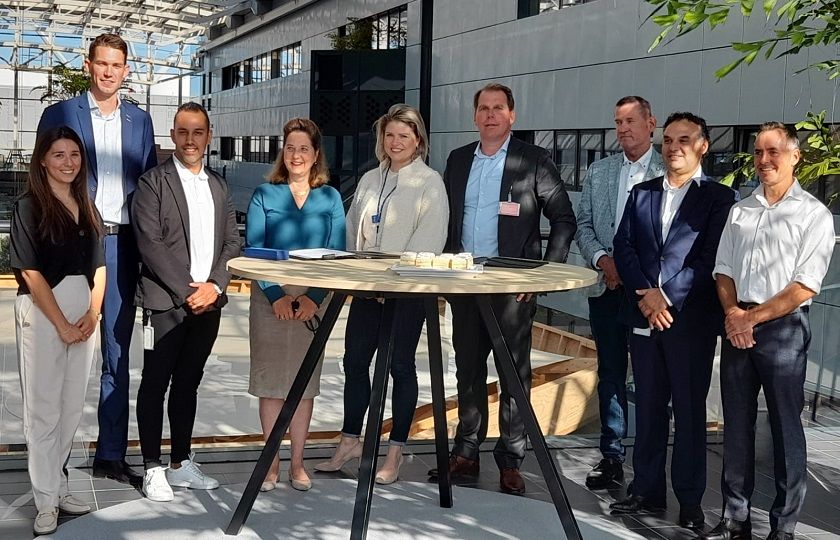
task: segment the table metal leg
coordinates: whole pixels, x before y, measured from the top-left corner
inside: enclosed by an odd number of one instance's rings
[[[565,533],[569,540],[581,540],[582,536],[563,487],[558,472],[527,395],[518,377],[512,355],[503,336],[496,316],[491,304],[491,296],[477,294],[476,299],[482,319],[486,327],[492,343],[493,350],[503,371],[500,375],[507,379],[509,389],[523,419],[525,428],[533,447],[537,459]]]
[[[369,521],[375,471],[387,391],[387,386],[394,341],[393,322],[395,306],[395,301],[389,299],[383,306],[380,323],[377,353],[364,441],[351,529],[351,540],[363,540],[366,536]]]
[[[452,491],[448,465],[448,436],[443,377],[440,325],[439,321],[438,302],[436,297],[426,297],[424,301],[426,320],[433,411],[440,506],[446,508],[452,508]]]
[[[241,499],[225,532],[226,535],[238,535],[253,506],[261,485],[277,452],[307,386],[323,353],[330,334],[336,323],[347,295],[335,292],[329,304],[322,321],[310,345],[272,430],[257,461],[255,468],[247,484]]]

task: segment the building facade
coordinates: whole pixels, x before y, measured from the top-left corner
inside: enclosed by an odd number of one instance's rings
[[[618,150],[613,125],[613,105],[622,95],[639,94],[649,100],[660,125],[670,112],[686,110],[703,116],[711,128],[712,144],[703,168],[708,175],[719,178],[729,171],[732,153],[751,150],[752,136],[757,125],[771,119],[795,124],[810,111],[828,110],[828,120],[833,123],[838,81],[827,81],[822,73],[803,68],[835,53],[816,49],[802,55],[760,61],[737,69],[719,82],[713,73],[737,57],[728,45],[765,37],[770,30],[763,16],[742,19],[736,12],[730,22],[712,31],[704,28],[647,52],[660,29],[646,20],[653,8],[641,0],[466,0],[434,2],[431,31],[423,32],[421,11],[432,2],[421,0],[298,0],[255,3],[262,7],[212,29],[201,52],[204,69],[203,100],[210,110],[216,138],[208,161],[229,179],[238,211],[244,211],[253,188],[262,181],[276,154],[283,124],[292,117],[312,114],[312,51],[332,49],[335,35],[347,35],[349,22],[369,20],[378,21],[370,43],[375,48],[405,48],[404,96],[407,103],[419,105],[424,89],[430,93],[430,165],[441,172],[449,151],[478,138],[473,125],[472,95],[490,80],[510,85],[516,96],[516,135],[549,149],[575,202],[588,164]],[[840,334],[822,333],[822,327],[840,319],[840,291],[831,287],[840,281],[840,264],[835,260],[811,315],[814,329],[809,384],[815,384],[822,361],[821,387],[833,393],[839,381]],[[574,315],[587,317],[585,297],[577,292],[550,296],[543,303]],[[421,83],[421,50],[431,50],[431,77]],[[333,165],[345,159],[330,140],[325,149]],[[828,199],[837,183],[814,187]],[[337,188],[356,178],[333,178]],[[575,252],[569,262],[583,264]],[[346,198],[353,189],[341,189]],[[659,128],[653,141],[662,139]]]

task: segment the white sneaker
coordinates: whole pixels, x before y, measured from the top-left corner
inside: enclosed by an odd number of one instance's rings
[[[150,500],[157,502],[168,502],[174,500],[174,494],[167,480],[167,476],[164,467],[158,466],[145,471],[142,490],[144,495]]]
[[[215,479],[204,474],[193,460],[195,454],[191,453],[189,458],[181,462],[181,467],[177,469],[169,468],[165,472],[170,485],[178,487],[184,487],[192,489],[211,490],[219,487],[219,482]]]
[[[51,534],[56,531],[57,527],[58,512],[58,508],[52,508],[51,510],[38,513],[35,519],[33,530],[35,536],[46,535]]]
[[[70,515],[82,515],[90,512],[91,509],[90,505],[76,498],[71,494],[68,493],[59,498],[58,508],[62,513]]]

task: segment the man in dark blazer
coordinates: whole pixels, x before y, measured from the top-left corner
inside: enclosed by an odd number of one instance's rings
[[[193,460],[190,445],[196,410],[197,392],[205,364],[217,336],[220,320],[220,310],[227,302],[225,290],[230,279],[226,264],[240,253],[240,242],[234,212],[225,181],[214,172],[203,167],[203,156],[211,137],[209,117],[201,105],[186,102],[177,109],[171,134],[176,147],[174,156],[141,176],[132,204],[132,222],[142,263],[136,303],[143,308],[144,334],[144,367],[137,399],[138,428],[145,469],[142,492],[151,500],[164,502],[174,499],[170,485],[199,489],[215,489],[218,481],[204,475]],[[161,462],[161,444],[164,397],[169,388],[168,410],[171,436],[170,468],[164,469]]]
[[[84,64],[91,81],[90,90],[80,96],[54,104],[45,110],[40,120],[37,133],[62,124],[71,127],[82,138],[87,159],[89,194],[103,218],[106,234],[104,241],[107,281],[102,311],[101,346],[103,360],[102,364],[98,413],[99,432],[93,468],[94,475],[127,482],[141,479],[125,462],[128,432],[129,350],[136,311],[133,302],[138,275],[138,259],[135,242],[129,221],[129,203],[140,176],[157,163],[152,122],[149,114],[132,104],[119,99],[118,91],[128,73],[127,44],[116,34],[103,34],[93,40]]]
[[[479,131],[480,141],[454,150],[449,155],[444,175],[450,210],[447,252],[470,251],[477,257],[504,256],[539,260],[543,258],[540,230],[540,213],[551,223],[545,259],[556,262],[565,262],[576,227],[576,221],[570,201],[551,157],[545,149],[511,138],[511,128],[515,119],[513,94],[508,87],[498,84],[488,84],[474,95],[474,121]],[[456,357],[459,421],[449,464],[451,476],[476,476],[479,469],[479,447],[487,435],[488,415],[487,388],[487,360],[492,344],[473,298],[449,298],[453,316],[453,345]],[[493,453],[500,472],[500,487],[505,492],[522,493],[525,489],[519,470],[526,449],[526,436],[523,423],[508,389],[508,382],[497,367],[500,378],[500,436]],[[529,393],[531,380],[530,352],[532,325],[537,303],[531,294],[495,296],[492,302],[505,338],[510,348],[521,383]]]
[[[702,528],[705,516],[700,505],[706,484],[706,398],[709,388],[717,337],[722,331],[723,316],[712,276],[717,248],[729,210],[736,200],[736,192],[723,185],[706,179],[702,172],[701,161],[709,146],[709,132],[704,120],[690,113],[673,113],[664,124],[663,152],[667,175],[637,185],[630,194],[614,243],[616,268],[625,286],[627,301],[623,314],[632,331],[629,344],[636,388],[636,437],[633,457],[634,475],[632,490],[627,499],[610,505],[614,513],[635,513],[663,510],[666,499],[665,464],[669,430],[668,402],[672,402],[675,430],[671,472],[672,486],[680,506],[679,525],[690,528]]]

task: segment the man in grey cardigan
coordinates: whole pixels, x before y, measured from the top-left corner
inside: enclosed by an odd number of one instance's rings
[[[513,94],[509,88],[500,84],[488,84],[474,95],[474,119],[481,141],[453,150],[449,155],[444,175],[450,210],[449,228],[446,252],[468,251],[479,257],[502,256],[543,260],[540,229],[540,212],[548,219],[551,228],[544,260],[565,262],[576,227],[576,222],[570,201],[553,161],[545,149],[511,138],[511,129],[515,119]],[[491,342],[474,300],[460,297],[449,299],[453,316],[453,345],[456,356],[459,420],[449,464],[451,477],[476,476],[479,470],[479,447],[487,435],[488,411],[486,382],[488,356],[491,350]],[[526,435],[522,419],[509,391],[509,383],[500,371],[500,437],[493,454],[500,471],[500,487],[505,492],[522,494],[525,488],[519,469],[525,455]],[[537,303],[531,294],[495,296],[492,301],[503,334],[510,348],[518,376],[526,391],[530,391],[531,373],[530,359],[531,329]]]

